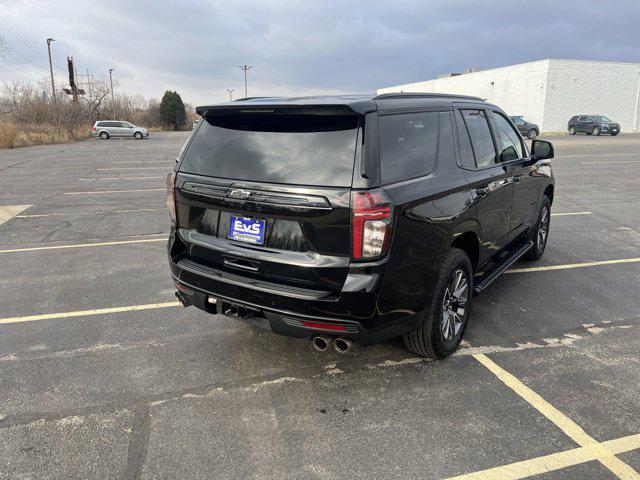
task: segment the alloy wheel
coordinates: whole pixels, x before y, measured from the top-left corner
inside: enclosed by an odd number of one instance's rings
[[[549,210],[545,205],[541,213],[539,224],[537,238],[536,240],[537,244],[536,246],[538,250],[542,250],[545,246],[548,234],[549,228]]]
[[[469,284],[465,272],[461,269],[456,269],[451,276],[448,286],[445,292],[443,303],[441,327],[441,332],[445,340],[449,341],[455,338],[459,333],[463,325],[469,291]]]

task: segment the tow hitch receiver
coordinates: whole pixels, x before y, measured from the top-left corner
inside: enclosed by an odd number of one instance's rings
[[[252,318],[259,310],[236,304],[219,300],[217,304],[218,313],[219,312],[227,316],[235,318],[246,319]]]

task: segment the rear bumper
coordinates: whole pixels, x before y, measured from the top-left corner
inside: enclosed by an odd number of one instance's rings
[[[379,343],[388,339],[396,337],[415,328],[421,317],[417,314],[406,316],[397,319],[382,322],[371,319],[362,320],[354,318],[312,315],[302,314],[296,311],[282,310],[246,301],[246,299],[223,295],[215,288],[211,291],[196,287],[172,274],[174,282],[187,302],[199,309],[211,314],[223,314],[245,322],[257,328],[268,330],[280,335],[307,340],[311,340],[314,336],[324,333],[337,336],[347,337],[364,346]],[[328,327],[304,325],[309,322],[327,324]],[[232,309],[235,314],[228,314]]]

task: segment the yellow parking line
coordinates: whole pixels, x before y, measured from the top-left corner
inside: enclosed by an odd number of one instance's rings
[[[640,163],[640,160],[625,160],[623,161],[601,161],[583,162],[580,163],[584,164],[612,164],[633,163]]]
[[[78,181],[107,181],[128,180],[151,179],[164,179],[166,176],[141,176],[137,177],[113,177],[91,178],[79,178]]]
[[[133,167],[111,168],[97,168],[96,171],[111,171],[132,170],[164,170],[169,171],[167,170],[172,170],[171,166],[163,167],[146,167],[143,166],[139,167]]]
[[[95,194],[101,194],[120,193],[139,192],[162,191],[166,191],[166,188],[154,188],[152,189],[142,189],[120,190],[116,190],[94,191],[84,191],[68,192],[64,192],[63,195],[72,195]]]
[[[555,265],[539,267],[532,267],[513,269],[509,269],[504,273],[518,273],[533,272],[558,270],[589,267],[596,266],[619,264],[640,262],[640,258],[628,258],[624,259],[620,259],[588,262],[568,264]]]
[[[163,234],[163,238],[150,238],[131,240],[117,241],[94,243],[63,245],[58,245],[37,247],[33,247],[10,249],[0,250],[0,254],[5,253],[12,253],[36,251],[46,250],[67,249],[75,248],[96,247],[128,244],[158,242],[167,242],[167,235]]]
[[[585,211],[583,212],[574,212],[556,213],[552,213],[551,216],[564,216],[583,215],[590,215],[593,213],[589,211]]]
[[[0,318],[0,324],[7,324],[28,322],[52,319],[76,317],[105,314],[128,312],[144,310],[166,308],[179,306],[179,302],[168,302],[162,303],[138,305],[117,307],[79,311],[63,312],[47,314],[36,315],[17,317]]]
[[[582,154],[560,155],[556,155],[555,158],[562,158],[583,157],[601,157],[624,156],[639,156],[640,153],[603,153],[601,154]]]
[[[499,366],[484,354],[476,354],[472,356],[488,369],[507,386],[559,428],[575,442],[586,450],[595,459],[599,461],[622,480],[640,480],[640,475],[631,467],[615,456],[613,451],[608,448],[606,444],[599,442],[589,435],[577,424],[517,378]]]
[[[547,455],[471,473],[449,478],[448,480],[515,480],[558,470],[597,459],[585,446],[574,449]],[[620,454],[640,448],[640,434],[637,434],[601,443],[614,454]]]

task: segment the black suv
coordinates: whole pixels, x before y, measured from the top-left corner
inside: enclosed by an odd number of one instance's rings
[[[539,134],[539,129],[538,125],[526,121],[523,116],[512,116],[508,118],[510,118],[520,133],[524,136],[532,140],[536,138]]]
[[[574,135],[577,133],[585,133],[588,135],[593,135],[598,136],[602,134],[609,134],[616,137],[620,132],[620,125],[605,116],[599,115],[576,115],[571,118],[568,123],[568,131],[570,135]]]
[[[234,317],[280,334],[311,340],[318,351],[332,346],[344,353],[354,341],[364,346],[403,334],[406,346],[415,353],[441,359],[457,349],[466,326],[473,298],[519,258],[538,259],[543,254],[548,236],[554,181],[549,161],[554,151],[549,142],[534,140],[531,153],[504,111],[478,98],[445,94],[403,94],[290,98],[256,98],[196,108],[202,119],[179,155],[175,171],[167,177],[168,204],[173,220],[167,249],[179,303]]]

